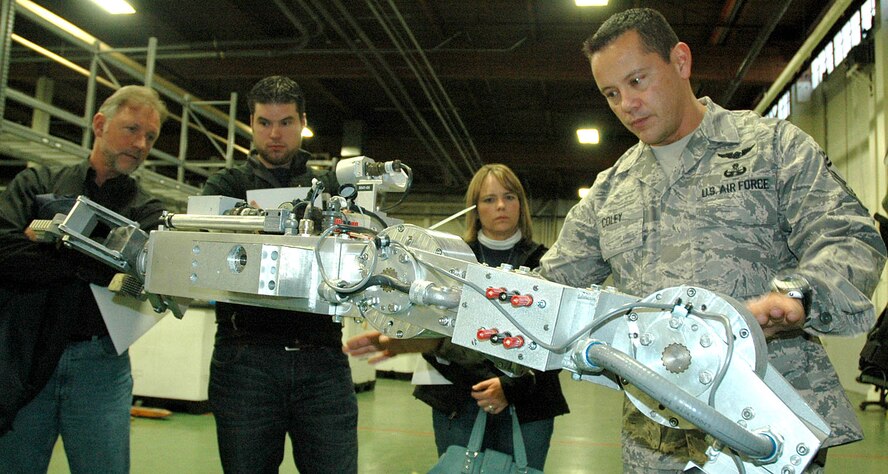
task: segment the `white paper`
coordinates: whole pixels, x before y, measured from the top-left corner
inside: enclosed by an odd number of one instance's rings
[[[91,283],[90,286],[118,355],[123,353],[137,340],[159,321],[169,313],[169,311],[159,314],[154,311],[149,301],[140,301],[134,298],[120,295],[105,288]]]
[[[289,202],[295,199],[306,199],[310,190],[310,187],[291,187],[287,188],[276,188],[247,190],[247,203],[251,205],[255,205],[263,209],[277,209],[282,203]]]
[[[450,385],[453,383],[447,379],[422,357],[419,357],[413,372],[411,383],[415,385]]]

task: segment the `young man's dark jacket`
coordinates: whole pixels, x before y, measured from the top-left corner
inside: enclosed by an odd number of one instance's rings
[[[107,285],[115,272],[109,267],[89,257],[54,244],[31,242],[23,232],[33,219],[50,219],[57,213],[68,213],[77,195],[83,195],[109,209],[139,223],[145,231],[155,226],[163,211],[161,202],[145,193],[132,177],[120,176],[108,180],[99,188],[95,183],[95,172],[87,161],[72,166],[28,168],[17,175],[0,198],[0,435],[9,430],[16,413],[39,393],[48,381],[68,343],[108,334],[88,283]],[[108,230],[99,226],[93,236]]]
[[[294,344],[333,347],[341,347],[341,325],[333,322],[329,316],[247,305],[216,302],[217,340],[234,340],[250,343],[290,346]],[[243,164],[215,174],[208,179],[202,191],[202,195],[221,195],[246,200],[247,190],[287,187],[311,187],[313,177],[325,182],[326,192],[335,193],[338,189],[335,179],[330,173],[316,173],[306,166],[311,156],[307,151],[300,150],[288,170],[289,177],[282,182],[277,175],[252,156]]]
[[[443,363],[437,358],[456,360],[463,360],[467,350],[448,341],[443,343],[440,349],[434,354],[423,354],[424,358],[453,385],[417,385],[414,391],[414,396],[435,409],[448,414],[452,418],[462,415],[461,410],[470,396],[472,386],[482,381],[495,377],[499,377],[506,399],[515,406],[520,423],[537,421],[569,413],[568,405],[563,395],[558,377],[559,370],[540,372],[535,371],[527,375],[514,378],[505,375],[495,367],[491,361],[480,357],[476,357],[477,353],[471,352],[463,363]],[[517,244],[509,254],[509,262],[515,269],[520,266],[535,267],[548,248],[532,241],[523,240]],[[476,241],[469,244],[479,261],[485,260],[480,244]],[[486,253],[493,253],[490,249]]]

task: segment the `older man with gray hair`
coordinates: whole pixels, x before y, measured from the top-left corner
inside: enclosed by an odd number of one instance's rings
[[[162,212],[161,202],[145,193],[130,175],[145,161],[169,112],[154,90],[141,86],[124,86],[109,97],[91,120],[95,140],[88,160],[69,166],[27,168],[17,175],[0,197],[0,343],[0,472],[17,473],[46,472],[58,437],[62,438],[70,470],[74,473],[129,473],[129,438],[133,383],[128,353],[117,354],[91,291],[90,283],[106,286],[115,272],[94,259],[53,244],[37,242],[28,227],[33,219],[51,219],[57,212],[68,212],[79,194],[138,223],[146,230],[156,225]]]

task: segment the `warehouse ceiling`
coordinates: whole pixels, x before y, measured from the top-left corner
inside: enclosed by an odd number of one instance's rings
[[[469,177],[482,163],[503,162],[519,172],[532,196],[540,198],[575,198],[577,187],[586,186],[636,141],[614,117],[595,86],[580,44],[612,13],[634,6],[654,7],[662,12],[693,51],[693,85],[698,96],[708,96],[731,108],[753,108],[808,36],[832,2],[820,0],[737,0],[613,1],[605,8],[577,8],[572,0],[307,0],[235,1],[130,0],[138,12],[129,16],[109,16],[87,0],[39,0],[35,1],[116,49],[147,47],[150,36],[158,39],[155,73],[203,100],[227,99],[233,91],[239,95],[238,120],[249,122],[245,98],[252,84],[266,75],[283,74],[296,79],[306,91],[308,122],[315,134],[304,146],[320,156],[340,157],[342,145],[360,145],[362,154],[381,160],[401,160],[414,168],[416,192],[462,193]],[[55,80],[54,104],[82,103],[86,80],[67,69],[40,58],[14,43],[8,85],[33,94],[36,76],[47,75]],[[89,67],[89,56],[17,15],[13,32]],[[189,160],[222,160],[207,140],[189,139]],[[578,145],[575,129],[588,126],[599,128],[602,141],[597,146]],[[180,140],[173,124],[161,142],[175,155]],[[5,116],[24,123],[27,119],[10,103]],[[144,63],[146,52],[135,50],[126,55]],[[188,173],[187,179],[198,186],[203,177]]]

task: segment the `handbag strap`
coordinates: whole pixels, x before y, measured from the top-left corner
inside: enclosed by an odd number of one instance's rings
[[[528,465],[525,446],[521,430],[516,411],[513,405],[509,405],[509,409],[512,420],[513,440],[513,457],[515,465],[519,472],[527,472]],[[487,418],[487,414],[483,409],[479,409],[467,447],[467,457],[471,454],[479,453],[483,442]]]
[[[512,420],[513,436],[513,456],[515,464],[519,472],[527,472],[528,465],[525,447],[522,434],[514,405],[510,404],[509,408]]]
[[[487,414],[484,410],[479,408],[478,412],[470,438],[467,447],[468,452],[476,453],[480,452],[484,437],[487,418]]]

